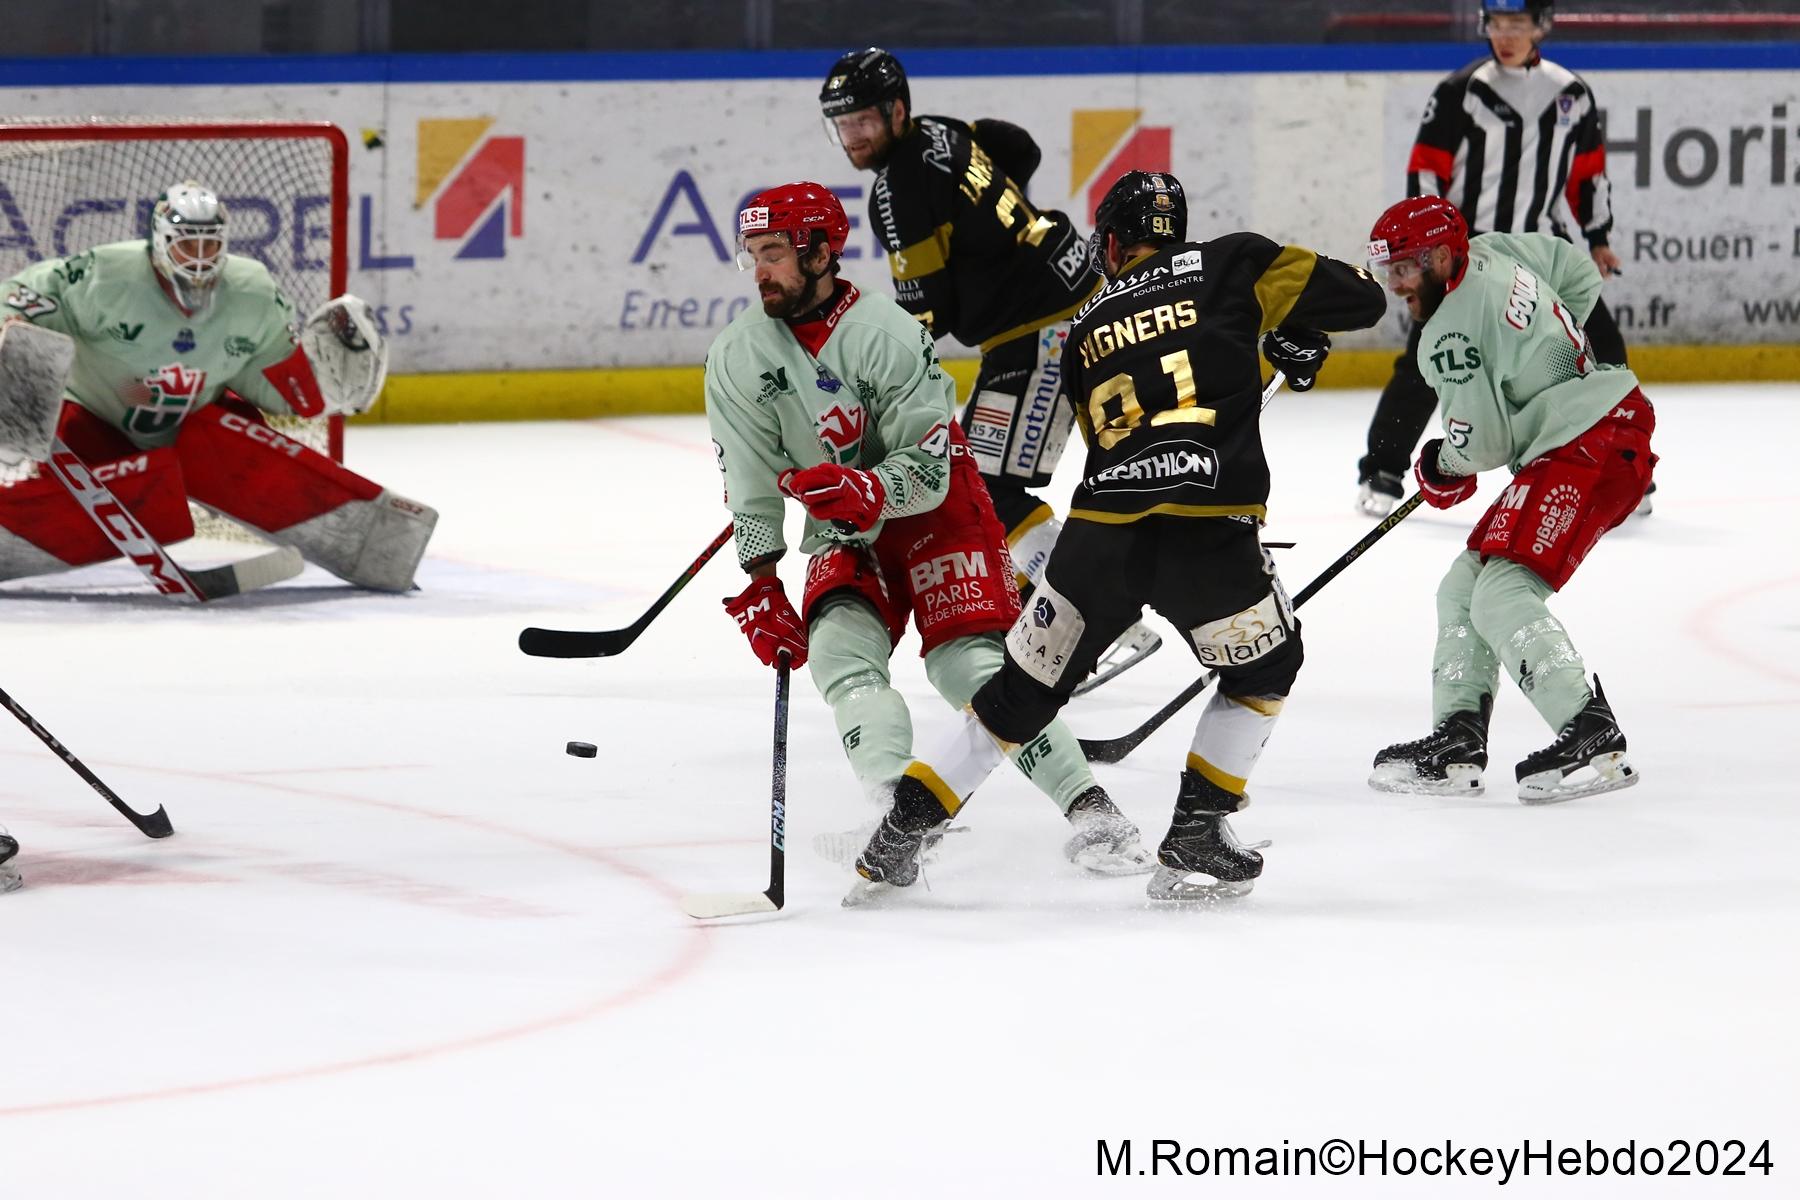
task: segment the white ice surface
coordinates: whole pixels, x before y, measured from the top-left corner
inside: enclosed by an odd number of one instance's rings
[[[1608,687],[1644,781],[1633,790],[1535,810],[1511,799],[1511,764],[1552,736],[1510,684],[1498,700],[1487,796],[1456,801],[1374,794],[1363,783],[1373,750],[1426,729],[1434,584],[1488,497],[1447,514],[1421,509],[1306,607],[1307,664],[1236,828],[1274,843],[1255,895],[1226,912],[1146,911],[1140,879],[1078,879],[1059,858],[1062,820],[1017,776],[995,776],[922,887],[879,909],[840,910],[847,874],[810,853],[811,837],[867,818],[811,680],[794,679],[786,912],[707,928],[680,914],[680,893],[764,886],[772,683],[717,606],[740,578],[725,551],[622,658],[569,662],[528,659],[513,644],[520,626],[611,627],[634,620],[725,521],[700,418],[353,430],[351,465],[443,512],[417,594],[361,595],[320,574],[197,612],[154,597],[117,565],[0,588],[5,688],[134,804],[168,806],[178,836],[145,841],[17,724],[0,722],[0,817],[21,841],[25,889],[0,899],[0,1197],[635,1196],[1487,1195],[1497,1179],[1096,1179],[1096,1139],[1177,1139],[1186,1147],[1314,1145],[1336,1136],[1418,1146],[1774,1138],[1774,1176],[1731,1180],[1514,1179],[1501,1195],[1791,1194],[1800,1144],[1800,878],[1792,744],[1800,703],[1800,489],[1789,469],[1800,428],[1793,387],[1658,387],[1659,510],[1608,537],[1554,607]],[[1283,576],[1295,591],[1368,528],[1351,511],[1355,464],[1372,394],[1282,395],[1267,415]],[[1196,706],[1101,779],[1153,841],[1163,832]],[[1122,734],[1188,681],[1192,667],[1172,637],[1162,654],[1069,710],[1078,733]],[[925,751],[953,718],[927,689],[910,636],[895,660]],[[597,761],[564,756],[568,739],[597,742]],[[1080,467],[1073,450],[1053,492],[1065,497]]]

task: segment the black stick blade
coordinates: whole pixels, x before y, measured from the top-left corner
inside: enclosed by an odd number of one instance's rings
[[[519,649],[529,656],[555,658],[589,658],[613,656],[623,651],[634,638],[634,630],[592,631],[574,631],[528,627],[521,631],[518,641]]]

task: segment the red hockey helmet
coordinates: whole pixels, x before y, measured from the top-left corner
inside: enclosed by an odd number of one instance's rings
[[[824,186],[811,182],[797,182],[766,190],[753,196],[738,215],[738,266],[747,270],[751,265],[745,246],[745,238],[765,233],[783,233],[802,255],[811,248],[813,231],[822,232],[833,255],[842,255],[849,233],[849,219],[839,199]]]
[[[1368,251],[1368,264],[1380,274],[1385,274],[1389,264],[1398,261],[1422,262],[1425,254],[1436,246],[1448,246],[1456,256],[1466,257],[1469,247],[1467,226],[1453,203],[1439,196],[1421,196],[1400,201],[1387,209],[1372,227]]]

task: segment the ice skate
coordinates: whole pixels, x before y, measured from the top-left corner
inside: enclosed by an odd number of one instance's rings
[[[1414,794],[1478,796],[1483,793],[1482,773],[1487,763],[1487,732],[1492,702],[1490,696],[1483,696],[1479,710],[1454,712],[1424,738],[1387,747],[1376,755],[1368,786],[1379,791]]]
[[[1634,516],[1647,516],[1652,514],[1654,510],[1653,496],[1656,490],[1656,483],[1652,481],[1634,510]]]
[[[1547,804],[1624,788],[1638,783],[1639,775],[1626,759],[1627,744],[1596,676],[1594,682],[1594,694],[1586,706],[1564,726],[1555,742],[1517,764],[1518,798],[1525,804]]]
[[[1356,510],[1360,515],[1374,519],[1380,519],[1388,516],[1403,493],[1403,482],[1401,476],[1387,472],[1376,471],[1372,476],[1361,481],[1355,504]]]
[[[0,893],[10,892],[22,886],[22,878],[17,869],[11,862],[18,852],[19,846],[18,842],[8,834],[0,831]]]
[[[847,830],[821,832],[813,836],[812,849],[821,858],[842,867],[853,867],[858,857],[883,822],[880,818]],[[946,835],[967,833],[970,827],[964,824],[945,827],[941,826],[927,831],[921,847],[920,862],[925,865],[934,862]]]
[[[1077,797],[1066,814],[1075,834],[1064,844],[1064,853],[1070,862],[1090,873],[1105,876],[1121,876],[1147,873],[1154,869],[1155,861],[1150,851],[1142,844],[1140,830],[1117,807],[1102,788],[1097,785]]]
[[[878,825],[854,863],[858,878],[842,902],[845,907],[854,907],[893,889],[911,886],[921,875],[921,860],[927,840],[948,826],[942,805],[921,782],[909,776],[902,776],[895,788],[894,804]]]
[[[1156,903],[1208,903],[1249,894],[1264,865],[1258,849],[1239,843],[1225,816],[1245,806],[1247,798],[1226,791],[1192,770],[1184,772],[1172,822],[1157,854],[1158,865],[1146,887],[1147,898]]]

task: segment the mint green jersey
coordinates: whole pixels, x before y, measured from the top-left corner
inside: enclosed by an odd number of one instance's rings
[[[186,315],[164,291],[142,239],[99,246],[81,254],[34,263],[0,284],[0,314],[20,316],[73,337],[78,349],[65,394],[144,448],[172,444],[186,415],[213,402],[226,386],[267,413],[288,414],[291,407],[261,372],[295,353],[294,312],[265,267],[254,259],[228,254],[210,305],[201,313]]]
[[[1629,369],[1597,367],[1582,326],[1600,298],[1602,279],[1588,252],[1551,235],[1490,233],[1471,239],[1467,272],[1423,327],[1418,352],[1418,368],[1439,397],[1445,437],[1438,464],[1447,475],[1469,475],[1506,464],[1513,470],[1570,441],[1602,419],[1639,381]]]
[[[940,366],[930,332],[886,295],[858,292],[852,284],[826,322],[835,322],[815,359],[783,319],[769,317],[754,303],[727,326],[709,348],[705,368],[705,406],[735,531],[740,566],[769,561],[786,551],[782,525],[785,498],[776,485],[780,472],[828,463],[875,471],[887,492],[880,520],[930,511],[947,495],[954,383]],[[880,533],[881,521],[866,532],[845,532],[808,516],[800,548],[810,555],[833,543],[869,543]]]

